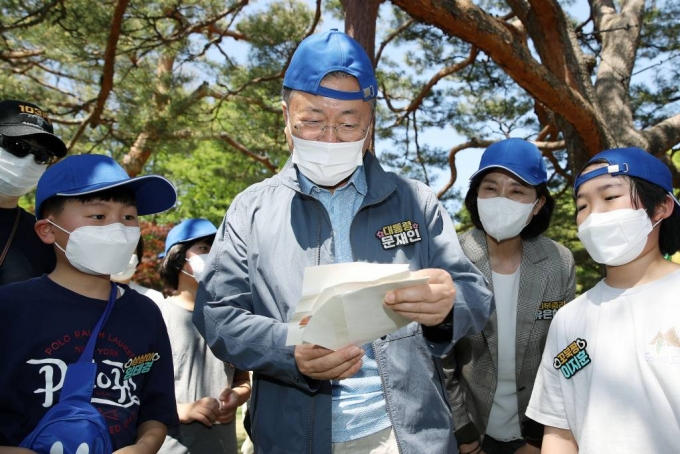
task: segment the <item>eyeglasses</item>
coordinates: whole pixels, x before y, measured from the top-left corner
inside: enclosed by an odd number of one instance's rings
[[[361,140],[365,137],[369,127],[362,128],[357,124],[340,124],[335,126],[329,125],[325,125],[319,122],[313,121],[303,121],[292,126],[299,137],[306,140],[319,140],[324,134],[326,129],[330,128],[335,130],[336,137],[341,141],[346,142],[352,142]]]
[[[30,154],[32,154],[36,163],[40,165],[48,165],[56,162],[58,158],[48,150],[34,146],[24,141],[0,134],[0,146],[12,154],[20,158],[24,158]]]

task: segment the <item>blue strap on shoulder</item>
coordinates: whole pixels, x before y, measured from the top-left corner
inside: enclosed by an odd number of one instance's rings
[[[61,392],[60,402],[66,399],[75,399],[90,402],[95,383],[97,369],[97,365],[93,361],[93,356],[99,334],[113,309],[117,294],[117,283],[111,282],[111,290],[107,306],[103,314],[92,331],[85,348],[77,362],[67,366],[66,374]]]

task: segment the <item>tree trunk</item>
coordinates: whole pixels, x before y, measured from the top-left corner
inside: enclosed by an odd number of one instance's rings
[[[351,36],[362,45],[372,62],[374,67],[376,66],[375,57],[375,44],[376,28],[379,6],[385,0],[340,0],[345,12],[345,33]],[[374,147],[375,141],[375,130],[371,126],[371,142],[368,148],[371,153],[375,153]]]

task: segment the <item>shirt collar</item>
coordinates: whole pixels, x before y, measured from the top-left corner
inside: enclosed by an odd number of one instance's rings
[[[363,196],[365,196],[367,192],[367,186],[364,165],[356,167],[357,168],[346,185],[337,190],[341,190],[345,187],[352,185],[354,186],[355,190]],[[297,172],[299,185],[302,192],[309,195],[315,190],[327,190],[319,186],[310,180],[301,172],[295,167]]]

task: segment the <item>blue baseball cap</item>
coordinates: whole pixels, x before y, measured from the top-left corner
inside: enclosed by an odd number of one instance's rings
[[[295,51],[285,74],[283,84],[285,88],[304,92],[319,96],[343,100],[362,100],[367,101],[377,96],[378,87],[372,62],[361,45],[348,35],[335,29],[330,31],[314,34],[303,40]],[[336,71],[340,71],[354,76],[359,81],[360,91],[354,92],[339,91],[320,86],[323,78],[328,74]]]
[[[116,187],[124,186],[132,190],[135,194],[137,211],[139,215],[146,215],[166,211],[175,205],[177,198],[176,190],[172,183],[163,177],[156,175],[147,175],[134,178],[130,178],[126,171],[113,159],[103,155],[88,154],[70,156],[49,167],[41,177],[37,184],[35,210],[37,220],[42,218],[41,207],[44,201],[54,196],[79,196],[93,193]]]
[[[159,259],[165,257],[168,252],[175,244],[189,242],[197,239],[215,235],[217,230],[213,223],[206,219],[200,218],[195,218],[182,221],[171,229],[166,237],[165,248],[164,252],[158,254]]]
[[[593,156],[584,167],[585,168],[598,161],[605,161],[608,165],[593,170],[586,173],[580,172],[574,183],[574,192],[576,193],[581,185],[587,181],[601,175],[608,174],[615,176],[619,175],[639,178],[659,186],[667,192],[679,207],[680,203],[673,193],[673,187],[672,176],[669,167],[653,155],[639,148],[632,147],[628,148],[616,148],[603,151]]]
[[[545,163],[542,155],[539,149],[533,144],[520,138],[510,138],[495,143],[488,147],[482,155],[479,168],[469,179],[472,180],[483,172],[489,169],[496,168],[507,170],[529,185],[534,186],[547,182],[547,172]]]

